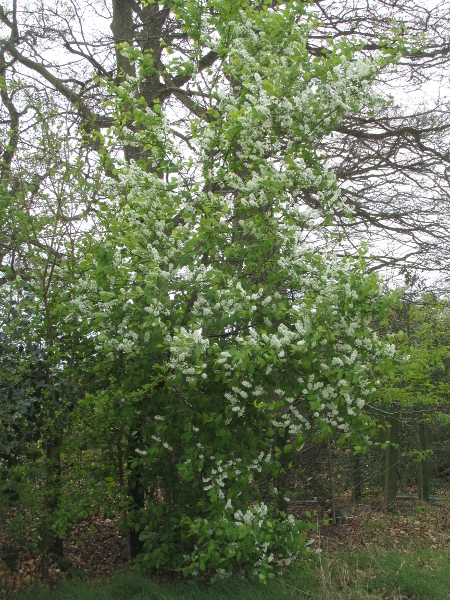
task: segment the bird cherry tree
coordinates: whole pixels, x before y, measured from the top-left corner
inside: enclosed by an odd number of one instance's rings
[[[379,279],[366,272],[363,248],[358,259],[338,257],[326,248],[334,233],[334,215],[344,209],[336,179],[318,150],[320,141],[346,116],[379,102],[370,85],[377,73],[396,58],[400,49],[386,41],[379,53],[368,58],[358,57],[359,44],[340,39],[315,57],[308,52],[306,41],[319,23],[306,2],[241,2],[171,2],[170,8],[197,60],[184,61],[182,52],[168,53],[162,78],[169,89],[174,79],[189,71],[191,89],[181,103],[146,102],[138,91],[159,72],[153,54],[124,42],[122,52],[134,65],[134,73],[115,86],[115,133],[125,147],[134,148],[133,159],[118,166],[111,187],[111,205],[103,217],[104,232],[93,254],[84,261],[72,313],[89,325],[97,346],[93,368],[104,385],[92,397],[91,408],[109,424],[112,417],[126,424],[129,486],[128,514],[142,568],[176,570],[190,575],[205,571],[223,574],[241,568],[264,579],[305,553],[305,525],[282,511],[275,486],[290,454],[302,446],[308,434],[320,440],[338,432],[341,443],[365,439],[372,423],[364,408],[374,391],[371,367],[395,349],[371,331],[370,320],[382,318],[386,302]],[[206,52],[215,52],[220,61],[208,69],[197,69]],[[299,203],[298,197],[306,191],[315,200],[316,210]],[[202,100],[201,108],[191,98],[193,88]],[[266,482],[275,482],[268,493],[261,490]]]

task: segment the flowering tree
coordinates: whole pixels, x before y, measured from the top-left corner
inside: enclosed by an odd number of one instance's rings
[[[438,270],[441,277],[448,268],[449,196],[447,172],[450,123],[448,100],[441,88],[448,79],[450,18],[446,2],[425,3],[417,0],[308,0],[308,10],[317,14],[318,26],[305,31],[304,42],[311,61],[317,57],[319,65],[326,52],[348,47],[347,38],[351,38],[366,57],[386,49],[394,38],[403,46],[401,59],[377,79],[382,88],[392,93],[390,101],[375,107],[369,105],[356,113],[347,113],[330,134],[316,142],[328,159],[345,194],[345,204],[352,208],[354,218],[348,219],[345,210],[340,213],[340,222],[348,242],[347,252],[355,252],[361,238],[366,239],[375,255],[371,268],[383,269],[392,266]],[[221,72],[221,57],[207,41],[215,20],[222,29],[232,19],[235,7],[272,5],[276,9],[282,2],[230,2],[175,0],[164,2],[129,0],[73,0],[55,3],[38,0],[1,0],[0,5],[0,73],[3,78],[0,133],[0,178],[11,168],[15,169],[23,150],[29,152],[31,132],[42,117],[41,111],[31,110],[27,96],[38,96],[45,105],[50,99],[64,117],[71,136],[78,135],[87,154],[85,162],[95,164],[99,155],[105,157],[103,136],[112,123],[111,96],[103,81],[136,74],[135,66],[117,47],[126,40],[132,46],[151,53],[155,68],[138,91],[150,107],[156,101],[178,105],[204,119],[210,104],[206,82],[211,74]],[[134,146],[125,150],[126,159],[139,157],[140,147]],[[306,206],[315,207],[315,197],[306,193],[300,198]],[[100,199],[99,195],[89,209],[93,215]],[[5,259],[0,251],[0,269],[5,268]]]
[[[306,49],[306,39],[317,23],[304,3],[257,5],[241,2],[171,4],[199,61],[206,50],[219,55],[220,67],[195,74],[196,66],[175,52],[162,76],[167,86],[189,68],[192,83],[209,103],[207,110],[192,103],[191,112],[180,120],[169,104],[148,106],[137,91],[158,71],[152,55],[123,44],[123,52],[135,64],[136,74],[115,88],[117,131],[127,148],[141,148],[135,159],[117,170],[118,181],[111,184],[116,201],[104,219],[106,232],[92,258],[81,265],[84,271],[73,306],[74,314],[90,324],[96,343],[95,371],[109,386],[95,397],[95,410],[122,418],[129,428],[130,516],[142,545],[141,561],[145,568],[182,569],[187,575],[207,570],[224,573],[240,567],[265,579],[277,567],[290,563],[305,550],[303,525],[277,508],[275,488],[271,500],[261,498],[259,485],[282,474],[284,458],[302,445],[308,432],[320,439],[339,432],[341,441],[364,438],[371,423],[363,408],[373,391],[371,366],[394,348],[380,341],[370,327],[371,318],[383,315],[384,301],[378,279],[365,273],[364,249],[359,260],[338,258],[326,249],[326,240],[333,235],[333,213],[342,208],[335,179],[317,152],[318,142],[345,116],[377,101],[369,86],[376,72],[390,59],[390,50],[371,60],[357,59],[351,42],[332,45],[313,59]],[[305,192],[316,199],[317,210],[298,208],[298,196]]]

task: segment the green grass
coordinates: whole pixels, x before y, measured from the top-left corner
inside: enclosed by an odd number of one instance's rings
[[[160,583],[149,581],[136,573],[124,573],[119,575],[112,580],[104,582],[85,583],[66,582],[53,591],[43,587],[31,589],[27,595],[21,596],[21,600],[197,600],[272,600],[276,598],[284,599],[299,598],[300,593],[306,594],[309,588],[314,587],[315,575],[311,572],[296,573],[295,579],[281,579],[266,585],[236,577],[221,580],[211,584],[183,583]]]
[[[372,553],[368,551],[342,555],[336,560],[330,561],[326,568],[323,589],[327,588],[327,594],[316,598],[362,599],[389,598],[409,598],[417,600],[450,600],[450,557],[448,553],[437,551],[426,550],[409,552],[405,550],[394,552],[380,552]],[[339,592],[333,596],[333,589]]]
[[[133,572],[125,572],[110,580],[86,583],[73,581],[64,583],[52,590],[44,587],[31,588],[26,594],[20,596],[20,600],[232,600],[299,600],[304,598],[314,600],[376,600],[395,598],[407,598],[417,600],[450,600],[450,555],[438,551],[424,550],[412,552],[401,551],[397,552],[355,552],[318,560],[311,568],[294,568],[286,575],[264,585],[236,577],[220,580],[212,584],[155,582],[147,579]]]

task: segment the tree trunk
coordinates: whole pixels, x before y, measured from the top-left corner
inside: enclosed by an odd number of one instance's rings
[[[425,459],[418,461],[417,466],[418,494],[421,501],[429,502],[429,466],[430,460],[427,456]],[[422,422],[417,425],[417,449],[422,452],[429,449],[429,426]]]
[[[327,440],[328,462],[329,479],[330,485],[330,497],[331,501],[332,519],[333,524],[336,524],[336,506],[334,488],[333,476],[332,471],[332,465],[331,446],[330,439],[328,436]]]
[[[129,479],[129,485],[130,489],[129,491],[133,504],[133,511],[135,515],[140,516],[140,510],[144,508],[145,500],[145,494],[139,482],[140,477],[136,474],[133,474]],[[130,556],[133,561],[143,550],[143,543],[140,539],[140,528],[136,529],[131,523],[129,538]],[[139,525],[139,519],[134,519],[136,525]],[[135,487],[130,487],[130,485],[135,485]]]
[[[119,483],[122,490],[124,489],[125,482],[124,481],[124,475],[123,452],[122,445],[119,439],[117,446],[117,457],[118,461]],[[130,532],[128,524],[128,511],[126,505],[122,511],[125,530],[126,542],[127,558],[128,562],[132,560],[131,548],[130,543]]]
[[[135,458],[135,449],[141,439],[139,429],[138,434],[135,438],[130,437],[128,444],[128,496],[131,500],[131,506],[128,514],[129,520],[129,537],[130,555],[132,560],[136,558],[143,550],[143,542],[139,539],[140,535],[140,515],[145,506],[145,491],[143,485],[141,472],[142,468],[139,464],[136,468],[131,468],[131,464]]]
[[[352,500],[353,503],[361,503],[362,499],[361,480],[361,473],[360,456],[359,454],[355,454],[352,448],[350,456],[351,478]]]
[[[111,25],[116,51],[117,76],[122,77],[127,74],[132,77],[136,77],[136,71],[134,65],[130,63],[127,57],[122,54],[119,45],[127,41],[130,46],[133,46],[134,40],[133,14],[132,12],[131,3],[126,0],[112,0],[113,17]]]
[[[395,507],[397,492],[397,483],[398,453],[398,443],[399,423],[397,418],[391,417],[390,422],[386,423],[386,438],[387,446],[385,452],[385,507],[388,512],[393,511]]]
[[[275,480],[275,486],[277,489],[277,508],[281,511],[286,512],[288,507],[288,503],[285,499],[288,485],[287,483],[289,464],[289,455],[284,452],[284,447],[287,442],[284,437],[281,437],[278,430],[276,430],[275,439],[275,446],[278,447],[281,453],[279,458],[280,468],[280,473]]]
[[[53,438],[49,439],[45,442],[45,466],[46,470],[45,479],[44,506],[44,514],[42,524],[41,547],[42,552],[41,571],[41,576],[43,581],[48,581],[49,575],[49,563],[51,554],[55,554],[59,557],[63,557],[63,539],[53,534],[52,529],[52,522],[54,513],[58,506],[61,495],[61,458],[62,434]]]
[[[386,458],[386,453],[385,449],[381,449],[377,462],[378,464],[378,469],[376,473],[376,480],[377,484],[381,486],[384,491],[385,485],[385,480]],[[378,430],[378,443],[382,448],[386,441],[386,431],[385,427],[380,427]]]

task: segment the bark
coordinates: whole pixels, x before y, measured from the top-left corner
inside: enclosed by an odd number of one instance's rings
[[[398,450],[399,422],[397,418],[391,417],[390,421],[386,424],[386,440],[387,444],[385,452],[385,507],[388,512],[393,511],[395,507],[397,494],[397,479],[398,457],[399,453]]]
[[[362,498],[361,481],[361,471],[360,456],[359,454],[355,454],[353,450],[351,451],[350,458],[351,475],[352,497],[352,503],[361,503]]]
[[[279,433],[277,429],[275,437],[275,447],[279,448],[281,452],[279,460],[280,466],[280,472],[275,481],[275,486],[277,489],[277,506],[280,511],[286,512],[289,503],[285,500],[288,483],[289,457],[290,456],[283,451],[284,446],[287,442]]]
[[[135,449],[141,439],[139,430],[137,437],[130,437],[128,443],[128,476],[127,481],[128,493],[128,497],[130,501],[130,510],[128,514],[129,520],[129,538],[130,556],[133,561],[143,550],[143,542],[139,539],[140,535],[140,515],[145,506],[145,491],[142,479],[142,468],[139,464],[136,468],[131,468],[131,464],[135,458]]]
[[[117,446],[118,474],[119,472],[119,483],[122,490],[125,484],[124,475],[123,452],[122,445],[119,439]],[[128,524],[128,511],[126,507],[124,507],[122,512],[125,529],[126,541],[127,557],[128,561],[132,560],[131,548],[130,543],[130,532]]]
[[[328,471],[330,486],[330,498],[331,502],[332,520],[333,524],[336,524],[336,507],[334,487],[332,468],[332,464],[331,447],[330,438],[327,438],[327,444],[328,466]]]
[[[133,47],[134,36],[133,19],[133,13],[131,3],[127,0],[112,0],[113,17],[111,25],[116,51],[116,56],[117,76],[122,77],[128,75],[135,78],[136,72],[134,65],[130,63],[127,57],[121,53],[120,45],[126,42]]]
[[[134,475],[129,478],[130,497],[131,496],[134,514],[139,515],[141,510],[144,509],[145,501],[145,496],[144,491],[140,484],[138,475]],[[142,553],[143,549],[143,543],[140,539],[140,527],[137,531],[133,525],[130,529],[129,538],[130,556],[132,560],[136,559],[138,555]],[[136,524],[139,524],[139,520],[135,518]]]
[[[61,450],[63,437],[61,433],[60,435],[45,440],[45,471],[44,515],[42,523],[41,546],[42,557],[41,566],[41,576],[43,581],[47,582],[49,578],[49,567],[50,557],[53,553],[59,557],[63,557],[63,539],[52,533],[52,522],[54,513],[58,506],[61,495]]]
[[[9,141],[5,146],[1,155],[0,174],[0,180],[3,182],[8,182],[11,169],[11,165],[18,146],[19,138],[19,113],[13,103],[12,97],[8,92],[6,81],[6,66],[4,53],[0,51],[0,97],[4,106],[7,109],[9,117]]]
[[[430,460],[428,457],[417,463],[418,494],[421,501],[429,502],[429,476],[430,470],[429,466]],[[417,425],[417,449],[422,452],[429,449],[429,426],[422,422]]]

